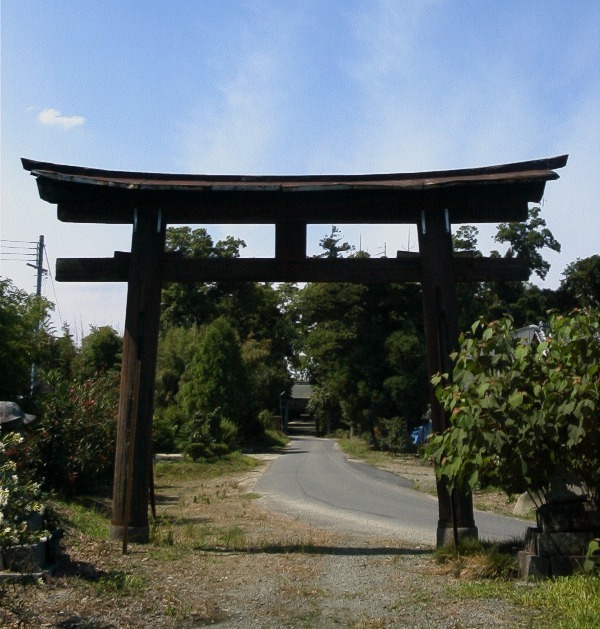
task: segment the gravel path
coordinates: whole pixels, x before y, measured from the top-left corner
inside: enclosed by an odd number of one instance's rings
[[[346,627],[370,629],[394,627],[466,628],[535,626],[535,611],[521,609],[508,601],[466,598],[460,595],[461,579],[440,574],[431,557],[431,547],[402,541],[397,537],[349,534],[317,528],[296,517],[265,511],[251,489],[261,472],[257,470],[210,480],[170,479],[156,483],[161,527],[158,536],[148,545],[131,545],[130,554],[122,556],[119,543],[92,538],[74,530],[67,530],[65,559],[45,584],[0,590],[0,627],[100,628],[181,628],[211,625],[225,628]]]
[[[427,554],[400,551],[388,548],[372,549],[347,548],[338,550],[330,554],[311,557],[305,566],[306,559],[301,557],[287,558],[285,567],[279,573],[263,572],[254,581],[243,586],[236,584],[235,592],[230,593],[221,611],[228,616],[217,624],[221,627],[323,627],[387,628],[392,627],[433,628],[476,628],[532,626],[532,618],[503,600],[461,600],[455,593],[457,582],[450,577],[432,574],[431,561]]]

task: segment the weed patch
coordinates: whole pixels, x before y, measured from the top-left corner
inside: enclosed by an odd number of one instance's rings
[[[100,593],[107,594],[113,596],[129,596],[137,593],[143,590],[145,583],[143,578],[138,575],[131,574],[123,571],[115,571],[99,578],[94,584],[94,588]]]

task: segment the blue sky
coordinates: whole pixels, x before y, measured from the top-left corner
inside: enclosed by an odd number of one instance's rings
[[[2,51],[1,239],[32,241],[44,233],[52,272],[56,257],[105,256],[130,247],[131,228],[58,223],[55,207],[40,201],[34,180],[21,169],[19,157],[102,168],[167,172],[262,174],[404,172],[481,166],[570,153],[569,162],[558,181],[548,183],[541,213],[564,250],[546,255],[553,267],[544,285],[556,287],[568,262],[600,252],[598,205],[600,194],[600,4],[597,0],[549,1],[374,0],[238,1],[139,1],[3,0],[1,5]],[[48,278],[43,292],[61,308],[54,318],[57,329],[65,320],[79,337],[93,325],[112,325],[122,332],[125,308],[125,287],[117,284],[53,284]],[[385,248],[388,256],[414,245],[417,234],[406,227],[342,226],[344,238],[376,255]],[[209,226],[216,240],[230,233],[247,240],[246,256],[272,256],[274,229],[262,227]],[[32,268],[3,259],[0,273],[30,292],[36,284]],[[309,253],[314,253],[330,226],[309,227]],[[481,226],[481,249],[503,248],[491,242],[492,227]]]

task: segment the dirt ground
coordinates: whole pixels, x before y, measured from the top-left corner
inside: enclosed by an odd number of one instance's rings
[[[252,488],[262,468],[210,480],[199,480],[157,476],[158,525],[152,529],[151,544],[130,546],[129,554],[122,555],[120,543],[86,536],[67,526],[65,552],[53,575],[37,585],[5,585],[0,588],[0,626],[87,628],[124,627],[188,627],[216,624],[221,627],[448,627],[531,626],[536,617],[504,600],[464,599],[458,578],[442,574],[430,556],[431,549],[411,546],[397,539],[361,538],[328,533],[295,519],[265,511]],[[425,486],[431,474],[423,465],[409,459],[398,462],[398,470]]]

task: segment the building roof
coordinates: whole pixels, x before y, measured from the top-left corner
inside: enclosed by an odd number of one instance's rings
[[[310,399],[312,392],[312,385],[308,383],[293,383],[291,391],[291,399],[306,400]]]

